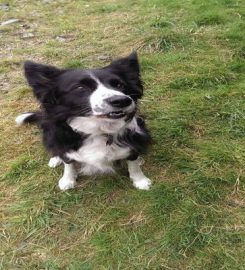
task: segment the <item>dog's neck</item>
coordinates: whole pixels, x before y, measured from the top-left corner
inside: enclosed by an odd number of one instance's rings
[[[135,119],[135,117],[131,120],[127,122],[126,123],[124,119],[116,120],[118,121],[107,119],[99,119],[95,117],[75,117],[71,119],[69,119],[68,124],[75,132],[83,133],[91,135],[114,135],[122,133],[125,129],[125,128],[136,129],[137,125],[137,123]]]

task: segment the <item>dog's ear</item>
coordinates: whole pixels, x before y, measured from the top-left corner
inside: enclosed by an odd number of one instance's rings
[[[34,94],[39,101],[44,104],[46,103],[49,104],[55,104],[56,98],[55,99],[55,94],[57,87],[57,79],[58,77],[63,71],[57,68],[52,66],[44,65],[30,61],[26,61],[24,64],[24,68],[25,76],[29,84],[32,88]]]
[[[122,58],[116,60],[111,63],[109,67],[112,68],[113,72],[114,72],[123,78],[128,84],[130,88],[130,93],[127,93],[135,100],[142,97],[143,93],[143,84],[141,80],[140,69],[140,67],[137,54],[136,52],[132,52],[129,56]]]

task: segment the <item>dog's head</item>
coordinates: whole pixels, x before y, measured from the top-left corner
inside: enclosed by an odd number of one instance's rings
[[[141,81],[139,63],[135,52],[126,57],[114,61],[109,65],[102,68],[85,70],[77,69],[72,69],[62,70],[52,66],[48,66],[28,61],[24,64],[25,75],[30,86],[32,87],[34,94],[46,112],[49,117],[59,120],[66,120],[73,117],[91,117],[103,120],[112,121],[116,119],[122,119],[126,121],[134,115],[136,108],[137,99],[141,98],[143,91],[143,86]]]

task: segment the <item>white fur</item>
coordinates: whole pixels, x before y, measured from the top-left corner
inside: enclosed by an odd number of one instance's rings
[[[138,124],[137,123],[136,117],[132,117],[134,118],[128,123],[126,127],[137,132],[138,133],[142,133],[142,132]]]
[[[63,161],[59,158],[61,157],[56,156],[54,157],[52,157],[49,161],[48,165],[50,168],[54,168],[62,164]]]
[[[92,134],[96,135],[103,134],[111,134],[116,133],[125,126],[125,121],[122,119],[117,119],[116,121],[111,119],[105,119],[94,116],[95,117],[76,117],[70,120],[68,123],[75,131],[82,132],[86,134]]]
[[[128,124],[123,120],[109,120],[93,117],[76,117],[68,123],[74,130],[86,133],[93,134],[88,137],[84,142],[81,148],[76,151],[71,151],[65,155],[69,158],[75,160],[80,163],[83,163],[84,165],[81,169],[81,173],[88,175],[96,173],[104,173],[113,172],[113,161],[119,160],[127,158],[130,152],[129,147],[122,147],[118,146],[115,142],[118,134],[123,133],[125,128],[135,129],[140,133],[140,128],[138,127],[137,122],[135,116]],[[102,134],[108,133],[112,134],[114,143],[110,145],[107,144],[108,138]]]
[[[126,96],[121,92],[117,91],[106,87],[96,79],[98,86],[96,90],[94,91],[90,97],[90,103],[94,114],[97,115],[102,114],[97,112],[100,111],[104,111],[107,109],[108,113],[109,112],[109,108],[105,108],[110,106],[103,100],[116,95]]]
[[[27,117],[31,116],[33,113],[24,113],[20,115],[15,118],[15,121],[17,125],[22,125]]]
[[[92,78],[96,81],[98,85],[96,90],[94,91],[90,97],[90,104],[94,115],[100,115],[108,113],[113,110],[115,110],[115,108],[114,108],[108,104],[105,100],[116,95],[116,96],[120,95],[121,96],[126,96],[126,95],[119,91],[114,90],[110,88],[105,87],[97,78],[93,77]],[[126,108],[123,109],[129,112],[129,111],[133,111],[135,107],[135,104],[132,99],[132,103]]]
[[[139,157],[137,160],[133,161],[127,161],[128,165],[128,167],[129,175],[133,182],[133,184],[136,188],[144,190],[149,190],[149,189],[151,185],[151,180],[144,175],[140,167],[140,163],[141,164]]]
[[[70,164],[64,163],[64,173],[62,177],[59,181],[59,188],[62,190],[67,190],[75,187],[76,186],[76,182],[77,174],[75,167],[72,163]]]
[[[85,166],[81,168],[81,172],[85,174],[102,173],[114,172],[113,165],[113,161],[124,159],[128,156],[130,151],[129,147],[121,147],[114,143],[108,146],[107,142],[108,138],[102,135],[92,135],[87,138],[84,143],[82,147],[76,151],[72,151],[66,154],[67,157],[80,163],[85,163]]]

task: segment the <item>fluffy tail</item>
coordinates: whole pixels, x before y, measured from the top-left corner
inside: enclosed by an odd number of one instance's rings
[[[15,118],[15,121],[17,125],[21,125],[27,123],[38,123],[41,119],[41,112],[37,112],[39,111],[35,112],[29,112],[21,114]]]

